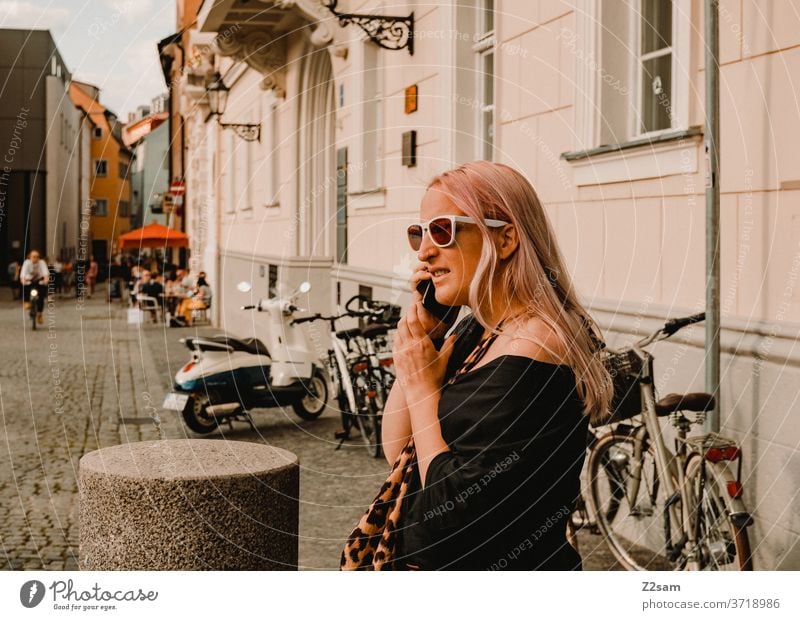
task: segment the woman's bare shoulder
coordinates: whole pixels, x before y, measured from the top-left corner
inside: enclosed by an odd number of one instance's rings
[[[507,354],[529,357],[544,362],[555,364],[563,364],[567,363],[566,349],[554,330],[538,317],[530,317],[511,326],[509,330],[497,339],[497,356]]]

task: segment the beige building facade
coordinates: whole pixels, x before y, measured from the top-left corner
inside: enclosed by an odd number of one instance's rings
[[[241,280],[251,281],[258,295],[308,279],[314,287],[303,305],[325,314],[360,291],[403,304],[408,300],[407,279],[416,260],[403,231],[415,217],[428,180],[437,173],[473,159],[493,159],[519,168],[533,183],[555,228],[575,284],[612,345],[627,342],[671,318],[701,311],[705,305],[705,235],[704,64],[702,3],[696,0],[641,3],[637,0],[406,2],[339,2],[336,10],[383,15],[414,15],[413,52],[378,48],[355,24],[343,28],[319,0],[221,1],[203,3],[189,37],[191,63],[177,84],[186,131],[187,231],[191,240],[191,266],[209,272],[216,292],[214,322],[240,335],[263,335],[261,323],[237,309],[245,302],[235,286]],[[793,78],[800,74],[800,3],[758,0],[720,1],[721,123],[722,431],[741,440],[744,450],[745,498],[756,519],[751,532],[757,569],[800,569],[800,428],[795,390],[800,382],[800,293],[800,159],[795,155],[800,116]],[[704,389],[704,332],[701,326],[655,349],[658,393]],[[224,115],[211,117],[206,87],[216,71],[230,90]],[[260,141],[247,141],[219,123],[260,125]],[[415,140],[413,166],[402,148]]]

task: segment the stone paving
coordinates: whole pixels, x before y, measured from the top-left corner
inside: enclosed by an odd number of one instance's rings
[[[136,329],[126,329],[121,309],[109,310],[97,296],[82,305],[73,299],[58,300],[45,308],[44,323],[34,333],[20,303],[12,303],[6,297],[0,305],[0,413],[3,422],[0,431],[0,565],[14,569],[77,569],[78,514],[77,471],[80,456],[99,447],[159,437],[154,425],[126,425],[123,419],[149,417],[150,403],[160,403],[164,387],[152,368],[146,343]],[[175,437],[181,429],[174,423],[169,433]]]
[[[0,301],[0,445],[0,568],[77,570],[78,512],[77,467],[81,455],[100,447],[145,440],[191,436],[177,415],[159,407],[177,369],[187,360],[188,352],[177,340],[192,333],[217,333],[216,328],[166,329],[161,325],[128,326],[123,305],[105,303],[101,292],[80,305],[73,299],[61,299],[46,307],[44,324],[34,333],[18,302],[12,303],[8,292]],[[356,443],[335,450],[334,434],[340,420],[330,408],[316,422],[301,421],[290,408],[254,411],[255,432],[243,422],[224,427],[207,439],[247,441],[278,445],[297,454],[301,464],[300,568],[336,570],[344,539],[384,480],[389,468],[384,460],[371,459]],[[600,538],[581,531],[579,537],[585,570],[616,568]],[[156,414],[161,419],[159,432],[152,420]]]

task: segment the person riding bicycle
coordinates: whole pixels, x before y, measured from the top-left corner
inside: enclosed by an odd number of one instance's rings
[[[531,184],[517,171],[502,164],[480,161],[438,175],[429,185],[420,206],[421,222],[408,227],[408,239],[421,264],[411,278],[412,303],[399,323],[393,347],[396,378],[383,413],[382,447],[393,470],[377,497],[348,538],[340,563],[340,569],[452,570],[582,570],[581,556],[569,543],[565,529],[579,494],[589,420],[605,418],[612,398],[611,380],[598,355],[599,331],[579,301],[544,210]],[[472,311],[443,339],[452,326],[437,320],[424,306],[416,285],[422,280],[434,281],[436,301],[447,306],[468,306]]]
[[[38,293],[36,298],[37,310],[37,322],[41,324],[43,321],[43,312],[45,297],[47,293],[47,286],[50,275],[48,267],[45,261],[41,258],[40,253],[36,250],[32,250],[29,254],[29,258],[25,260],[20,271],[20,281],[23,287],[23,296],[24,306],[26,310],[31,308],[30,294],[31,288],[36,288]]]

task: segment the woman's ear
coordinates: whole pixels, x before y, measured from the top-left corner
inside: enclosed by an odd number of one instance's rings
[[[511,257],[516,250],[519,244],[517,230],[514,224],[506,224],[500,231],[497,253],[501,260],[506,260]]]

